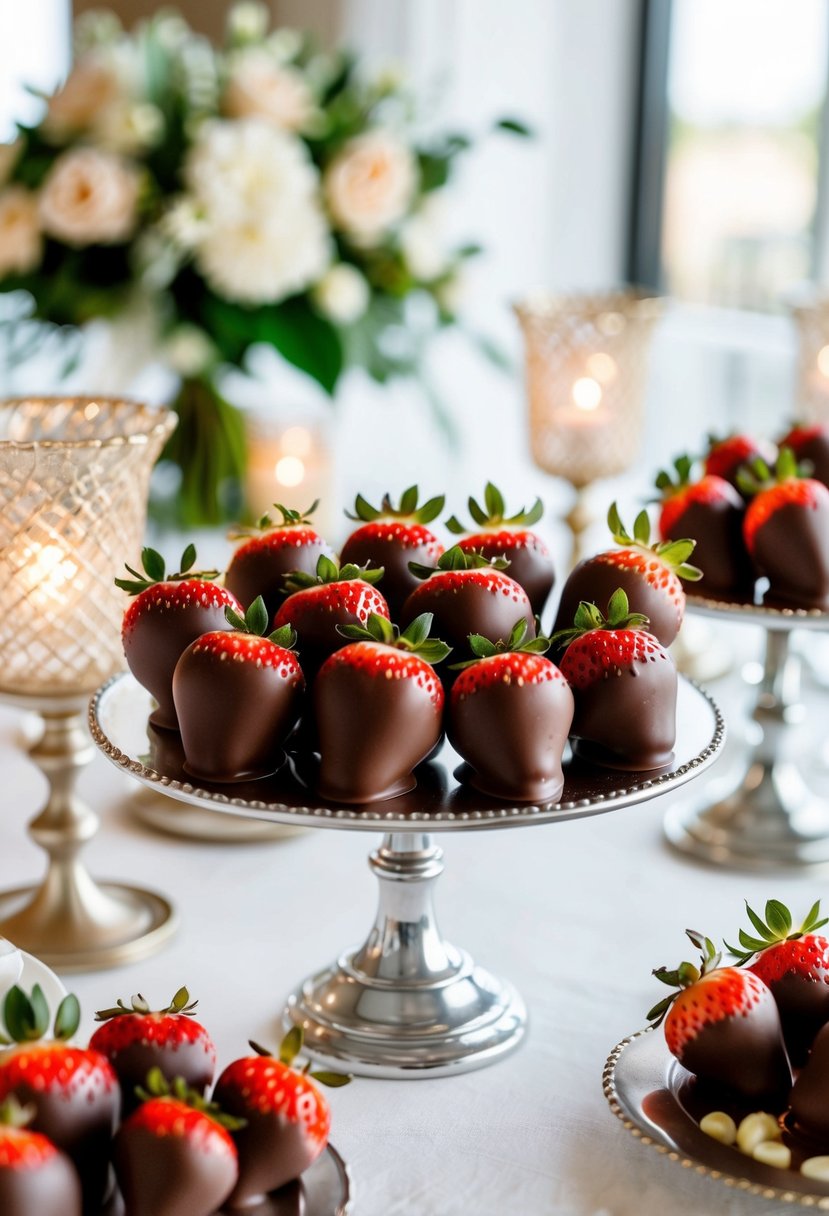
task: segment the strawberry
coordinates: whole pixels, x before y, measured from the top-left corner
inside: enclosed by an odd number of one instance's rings
[[[319,671],[313,692],[321,758],[318,787],[323,797],[339,802],[364,803],[391,798],[416,787],[413,769],[429,755],[441,738],[444,691],[432,665],[441,661],[449,652],[449,646],[429,636],[432,618],[428,613],[416,618],[402,634],[383,616],[371,613],[365,626],[339,626],[339,632],[351,642],[331,655]]]
[[[225,585],[246,610],[260,594],[264,600],[271,620],[285,598],[284,577],[297,569],[313,575],[321,554],[333,559],[333,552],[327,543],[312,527],[311,517],[319,504],[317,499],[307,511],[297,511],[275,503],[274,508],[282,518],[276,522],[269,514],[263,515],[254,526],[231,537],[242,542],[233,554],[225,576]]]
[[[547,637],[529,637],[526,620],[520,617],[506,642],[493,643],[484,637],[472,635],[468,644],[476,658],[458,665],[460,672],[452,687],[448,731],[452,745],[472,768],[471,784],[492,796],[518,801],[556,802],[563,788],[562,758],[574,712],[573,694],[558,668],[544,654],[551,644]]]
[[[504,572],[509,563],[504,558],[488,559],[475,552],[466,552],[455,545],[440,557],[435,568],[412,564],[413,572],[423,581],[407,598],[401,614],[401,626],[408,627],[416,617],[425,612],[432,613],[438,634],[455,650],[467,654],[467,639],[470,634],[480,635],[495,643],[508,638],[518,616],[526,621],[530,638],[535,635],[535,623],[529,598],[524,589]]]
[[[385,598],[374,585],[382,578],[383,570],[347,564],[341,566],[324,555],[318,559],[315,575],[297,572],[287,578],[285,585],[290,594],[280,608],[274,621],[276,630],[288,624],[296,631],[302,656],[304,674],[310,681],[330,654],[345,644],[337,626],[364,625],[372,612],[389,619],[389,610]]]
[[[224,610],[231,629],[206,633],[190,644],[180,657],[173,676],[173,697],[179,722],[187,772],[201,780],[224,782],[254,779],[275,772],[284,757],[281,746],[299,718],[306,683],[296,655],[290,650],[297,638],[288,624],[263,637],[268,627],[268,611],[260,595],[242,617],[229,607]]]
[[[826,1098],[829,1085],[829,1022],[817,1032],[808,1055],[795,1081],[790,1097],[789,1105],[797,1130],[802,1130],[825,1146],[829,1138],[829,1105]]]
[[[233,1134],[239,1157],[239,1179],[228,1201],[232,1208],[252,1206],[266,1194],[296,1178],[315,1161],[327,1144],[330,1127],[330,1108],[314,1082],[336,1087],[348,1083],[351,1077],[331,1072],[309,1072],[308,1064],[300,1071],[294,1065],[303,1043],[302,1028],[294,1027],[283,1040],[277,1057],[255,1043],[249,1043],[255,1054],[234,1061],[222,1073],[215,1087],[214,1098],[229,1113],[246,1123]]]
[[[397,617],[405,600],[419,582],[410,569],[410,563],[434,564],[444,551],[444,546],[427,527],[444,509],[445,496],[434,497],[418,506],[418,488],[415,484],[404,491],[396,508],[388,494],[384,495],[379,509],[372,506],[359,494],[356,499],[354,513],[346,513],[348,518],[361,524],[348,536],[341,553],[341,563],[384,568],[379,584],[393,617]]]
[[[762,460],[741,472],[741,484],[745,493],[752,496],[746,511],[743,528],[744,541],[758,573],[768,578],[770,597],[798,607],[829,610],[829,489],[820,482],[800,475],[794,453],[785,447],[777,458],[774,474]]]
[[[741,929],[739,933],[740,948],[726,947],[742,965],[755,958],[748,969],[763,980],[772,993],[777,1004],[787,1048],[794,1065],[803,1064],[818,1030],[829,1020],[829,938],[816,934],[816,930],[829,922],[820,918],[820,902],[816,902],[799,928],[793,929],[792,917],[787,907],[778,901],[770,899],[765,905],[765,921],[746,904],[747,913],[754,930],[754,936]]]
[[[0,1106],[0,1211],[5,1216],[82,1216],[81,1191],[77,1174],[68,1158],[46,1137],[26,1128],[32,1112],[11,1098]]]
[[[698,591],[738,592],[750,588],[753,581],[753,570],[742,540],[743,499],[729,482],[715,474],[707,474],[696,480],[692,480],[692,461],[686,454],[674,460],[674,475],[664,470],[657,475],[656,484],[662,503],[659,518],[659,532],[662,540],[673,541],[688,536],[697,541],[693,556],[704,573],[698,585]]]
[[[145,1082],[151,1068],[159,1067],[166,1077],[182,1077],[189,1088],[204,1094],[215,1076],[216,1049],[207,1031],[194,1017],[197,1001],[191,1002],[188,990],[182,986],[167,1007],[153,1012],[141,994],[132,997],[129,1006],[119,999],[116,1006],[96,1013],[95,1020],[101,1024],[90,1039],[90,1047],[107,1058],[115,1071],[122,1090],[122,1110],[129,1113],[137,1104],[135,1088]]]
[[[744,434],[733,434],[720,439],[713,435],[708,436],[708,448],[704,458],[704,474],[712,474],[723,478],[739,490],[738,477],[741,468],[759,458],[772,465],[776,457],[776,452],[773,445],[764,440],[759,440]]]
[[[121,1126],[114,1142],[113,1160],[119,1185],[125,1204],[125,1216],[212,1216],[230,1194],[238,1179],[238,1155],[230,1132],[241,1126],[239,1121],[223,1113],[216,1104],[189,1090],[181,1077],[167,1083],[160,1069],[152,1069],[147,1078],[147,1088],[141,1092],[142,1103]]]
[[[620,587],[626,592],[632,612],[646,616],[653,634],[663,646],[669,646],[677,636],[684,616],[685,602],[681,579],[696,581],[702,577],[702,572],[687,562],[696,545],[693,539],[670,540],[650,545],[650,522],[646,511],[641,511],[634,521],[633,536],[629,535],[620,518],[617,506],[613,502],[608,513],[608,526],[619,548],[604,551],[577,564],[568,577],[564,586],[554,626],[553,636],[571,627],[580,603],[584,601],[594,604],[607,616],[610,597]]]
[[[700,966],[685,961],[673,972],[661,966],[652,973],[663,983],[678,990],[654,1006],[646,1016],[655,1029],[663,1022],[667,1047],[683,1067],[701,1079],[725,1086],[750,1099],[765,1097],[783,1098],[789,1092],[792,1076],[777,1009],[773,996],[761,979],[746,969],[720,965],[721,957],[711,940],[689,929],[686,935],[701,952]]]
[[[582,602],[575,615],[573,627],[554,637],[553,642],[567,644],[558,666],[574,691],[575,711],[571,732],[575,751],[606,767],[643,771],[663,767],[671,761],[676,731],[677,675],[672,659],[655,637],[646,631],[647,618],[630,611],[626,593],[620,588],[610,598],[607,620],[594,604]]]
[[[482,530],[470,532],[454,515],[448,520],[446,526],[453,534],[463,537],[457,543],[462,550],[478,552],[487,559],[504,558],[509,561],[509,574],[527,593],[535,616],[541,615],[555,580],[553,562],[547,547],[531,527],[543,517],[543,503],[538,497],[532,507],[508,516],[502,494],[490,481],[484,488],[484,508],[472,496],[468,500],[468,507],[474,522]]]
[[[820,423],[795,425],[778,443],[779,448],[789,447],[793,452],[798,463],[808,467],[808,475],[829,487],[829,425]]]
[[[163,556],[148,547],[142,550],[143,574],[126,565],[131,579],[116,579],[115,584],[135,598],[125,612],[122,628],[122,641],[127,662],[134,676],[153,696],[158,704],[149,719],[154,726],[170,729],[178,728],[172,694],[173,672],[180,655],[191,642],[209,630],[229,628],[223,615],[226,605],[242,612],[240,604],[230,592],[215,585],[216,571],[192,573],[197,551],[189,544],[182,555],[180,572],[167,575]]]
[[[32,1130],[42,1133],[70,1157],[81,1179],[84,1213],[97,1216],[108,1186],[109,1150],[121,1098],[117,1078],[107,1059],[96,1050],[71,1047],[67,1042],[76,1032],[80,1019],[80,1008],[76,997],[67,995],[56,1010],[52,1041],[42,1041],[51,1021],[48,1005],[39,985],[35,985],[29,997],[16,985],[6,993],[3,1010],[6,1029],[14,1045],[0,1055],[0,1103],[13,1096],[21,1105],[33,1107]]]

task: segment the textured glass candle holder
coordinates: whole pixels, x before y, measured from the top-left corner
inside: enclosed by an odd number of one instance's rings
[[[592,519],[586,503],[588,488],[597,480],[619,474],[631,466],[637,454],[643,430],[645,385],[650,338],[662,310],[661,301],[631,290],[575,296],[532,295],[515,306],[524,336],[531,450],[537,466],[571,483],[576,493],[576,503],[566,519],[572,533],[574,562],[580,558],[582,535]]]
[[[819,423],[829,423],[829,295],[811,295],[790,303],[790,312],[795,322],[798,341],[798,369],[794,407],[794,416],[797,421]]]
[[[47,805],[30,826],[31,835],[50,857],[46,876],[40,888],[0,892],[0,933],[28,952],[59,968],[90,968],[130,961],[154,950],[171,933],[175,919],[167,901],[155,893],[120,884],[95,884],[78,854],[98,829],[98,817],[74,795],[76,778],[95,752],[83,720],[86,704],[95,688],[123,665],[120,631],[125,599],[112,580],[125,561],[134,561],[141,547],[151,469],[176,422],[169,412],[120,399],[55,397],[0,400],[0,699],[40,714],[45,731],[30,753],[51,784]]]

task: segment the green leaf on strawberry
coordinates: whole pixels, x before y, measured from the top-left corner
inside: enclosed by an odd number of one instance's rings
[[[795,941],[814,932],[829,922],[829,918],[821,917],[819,900],[814,903],[800,926],[794,929],[791,913],[787,907],[779,901],[771,899],[766,902],[764,911],[765,921],[746,903],[746,912],[757,936],[753,936],[741,928],[738,935],[740,949],[724,943],[730,954],[742,964],[769,947],[787,941]]]
[[[484,492],[484,504],[483,508],[473,496],[468,499],[468,508],[474,522],[478,526],[484,528],[495,528],[500,526],[531,527],[543,517],[543,501],[538,497],[532,507],[527,510],[523,508],[511,515],[507,515],[506,507],[502,492],[491,482],[487,482]],[[468,531],[454,514],[445,524],[449,531],[458,535]]]
[[[321,554],[317,561],[315,575],[302,571],[295,571],[284,576],[284,587],[287,592],[291,593],[320,585],[326,585],[335,582],[361,580],[373,585],[380,581],[384,573],[383,567],[373,568],[369,566],[361,567],[350,563],[340,566],[325,554]]]
[[[149,547],[142,548],[141,558],[143,570],[139,572],[125,562],[126,569],[132,577],[128,579],[114,579],[115,585],[131,595],[137,595],[154,585],[166,582],[179,582],[191,579],[211,581],[219,576],[219,570],[191,571],[196,559],[196,548],[191,542],[183,552],[178,572],[167,574],[165,560],[160,553]]]
[[[403,632],[388,620],[376,613],[371,613],[364,626],[352,624],[336,627],[337,632],[351,641],[377,642],[410,653],[433,665],[439,663],[451,652],[451,648],[439,639],[429,637],[433,619],[433,613],[423,613],[416,617]]]
[[[689,538],[659,542],[652,545],[650,541],[651,530],[649,517],[646,510],[641,510],[634,521],[633,536],[628,532],[620,517],[617,505],[614,501],[608,511],[607,522],[616,543],[627,548],[633,548],[645,553],[653,555],[681,578],[690,581],[696,581],[702,578],[702,571],[687,562],[696,545],[696,541]]]
[[[345,512],[347,518],[362,523],[375,521],[379,519],[404,519],[416,524],[425,525],[436,519],[443,509],[445,502],[445,495],[436,496],[419,505],[419,491],[417,485],[412,485],[402,493],[399,504],[395,507],[388,493],[384,494],[380,509],[373,507],[360,493],[356,496],[354,512]]]

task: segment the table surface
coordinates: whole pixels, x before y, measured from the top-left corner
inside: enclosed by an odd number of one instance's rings
[[[772,879],[703,869],[671,855],[660,834],[666,798],[590,820],[507,832],[441,836],[448,866],[436,894],[444,934],[517,985],[530,1006],[530,1034],[518,1053],[493,1067],[457,1078],[401,1082],[358,1080],[332,1094],[333,1140],[353,1168],[359,1216],[542,1216],[642,1216],[768,1213],[785,1210],[692,1175],[634,1141],[607,1108],[600,1083],[604,1060],[616,1042],[644,1024],[644,1013],[659,995],[650,970],[683,958],[686,926],[727,937],[742,922],[744,897],[757,906],[773,895],[804,911],[822,892],[822,878],[809,872]],[[182,982],[200,999],[200,1014],[216,1040],[221,1062],[243,1053],[249,1036],[272,1045],[278,1037],[277,1015],[296,980],[364,938],[374,915],[376,891],[365,860],[373,839],[360,833],[313,830],[285,841],[239,845],[188,843],[154,834],[129,818],[130,799],[147,795],[99,754],[81,778],[81,793],[102,816],[102,829],[87,853],[94,876],[147,884],[175,898],[183,924],[173,943],[157,957],[116,971],[69,978],[85,1009],[82,1031],[91,1031],[93,1011],[139,990],[155,1004],[167,1000]],[[44,780],[22,751],[28,718],[0,707],[0,768],[4,777],[0,821],[0,885],[11,887],[38,877],[42,861],[24,830],[44,794]],[[696,797],[703,782],[722,783],[739,759],[739,729],[732,729],[725,757],[706,776],[670,797]],[[737,672],[711,687],[734,722],[748,696]],[[759,654],[760,629],[713,625],[732,649]]]

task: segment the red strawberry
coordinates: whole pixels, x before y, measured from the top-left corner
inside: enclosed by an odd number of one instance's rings
[[[296,635],[287,624],[264,637],[268,627],[268,611],[260,595],[242,617],[229,607],[225,615],[232,630],[205,633],[190,645],[179,658],[173,677],[173,696],[180,728],[186,771],[202,781],[223,782],[254,779],[275,772],[284,756],[280,748],[298,719],[302,704],[305,680],[296,655],[291,650]]]
[[[429,614],[416,618],[403,634],[384,617],[372,613],[366,626],[341,626],[339,632],[352,643],[335,652],[320,669],[313,692],[321,758],[318,786],[323,797],[339,802],[364,803],[391,798],[416,787],[413,769],[429,755],[441,738],[444,691],[431,665],[445,658],[450,648],[428,634],[433,620]]]
[[[305,677],[310,680],[330,654],[345,644],[337,626],[365,625],[372,612],[389,619],[389,610],[385,598],[373,585],[381,579],[384,571],[347,564],[340,567],[332,559],[322,556],[318,559],[315,576],[298,572],[287,579],[285,585],[290,594],[280,608],[273,623],[276,630],[288,624],[296,631]]]
[[[214,1099],[230,1114],[246,1123],[233,1134],[239,1156],[239,1179],[228,1201],[233,1208],[252,1206],[266,1194],[296,1178],[315,1161],[327,1144],[330,1127],[330,1110],[327,1102],[312,1080],[331,1086],[342,1086],[351,1078],[337,1073],[299,1071],[292,1066],[302,1047],[303,1033],[300,1027],[294,1027],[280,1045],[278,1059],[251,1041],[250,1046],[256,1054],[236,1060],[225,1069],[215,1086]]]
[[[774,463],[776,452],[774,446],[765,440],[759,440],[744,434],[735,434],[719,439],[710,434],[707,453],[704,458],[704,473],[722,477],[739,490],[738,475],[741,468],[759,458],[770,464]]]
[[[667,1046],[683,1067],[701,1079],[731,1088],[749,1099],[786,1096],[789,1092],[792,1076],[776,1006],[772,994],[760,979],[745,969],[720,966],[720,955],[709,938],[689,929],[686,935],[702,953],[699,966],[684,961],[674,972],[662,967],[652,972],[660,981],[677,990],[653,1007],[646,1016],[655,1029],[663,1022]]]
[[[42,1134],[26,1129],[32,1111],[22,1107],[13,1099],[8,1099],[0,1108],[0,1212],[5,1216],[82,1216],[81,1191],[78,1176],[69,1159],[49,1140]]]
[[[433,497],[418,507],[418,488],[415,484],[403,492],[398,506],[394,507],[388,493],[383,497],[380,509],[373,507],[359,494],[356,499],[354,513],[347,516],[361,525],[350,534],[342,549],[341,563],[384,568],[379,584],[392,614],[396,619],[405,600],[418,583],[418,578],[410,571],[410,563],[434,564],[444,551],[444,546],[426,526],[440,514],[445,504],[445,496]]]
[[[818,423],[812,424],[797,424],[779,441],[778,448],[788,447],[792,450],[798,463],[808,465],[809,476],[829,487],[829,425]]]
[[[320,554],[332,558],[334,554],[327,543],[311,526],[311,517],[319,504],[317,500],[306,512],[297,511],[276,503],[273,508],[280,513],[282,519],[276,522],[267,513],[259,519],[255,528],[239,534],[235,539],[244,540],[234,552],[225,577],[225,585],[246,610],[260,594],[272,619],[285,597],[284,577],[297,569],[313,575]]]
[[[193,1016],[198,1002],[191,1002],[187,988],[180,988],[166,1008],[153,1012],[140,994],[132,997],[129,1007],[119,999],[115,1007],[97,1012],[94,1019],[102,1024],[90,1039],[90,1046],[109,1059],[122,1089],[122,1111],[129,1112],[138,1104],[135,1088],[144,1084],[151,1069],[158,1067],[166,1077],[182,1077],[189,1088],[204,1094],[215,1076],[216,1049],[207,1031]]]
[[[46,1136],[71,1159],[81,1179],[84,1212],[97,1216],[107,1189],[109,1150],[120,1103],[120,1093],[116,1076],[107,1059],[97,1051],[67,1046],[67,1041],[76,1033],[81,1013],[76,997],[67,995],[57,1009],[53,1027],[54,1041],[41,1041],[49,1026],[49,1009],[41,988],[35,985],[29,998],[17,985],[6,993],[3,1012],[6,1029],[15,1045],[0,1056],[0,1103],[12,1095],[21,1105],[33,1107],[32,1129]]]
[[[472,768],[471,783],[485,793],[514,801],[555,802],[560,798],[563,787],[562,757],[573,717],[574,707],[573,693],[557,667],[543,655],[551,641],[544,637],[528,638],[527,622],[520,617],[506,642],[494,644],[484,637],[471,636],[468,642],[476,658],[464,664],[452,688],[448,732],[451,743]]]
[[[436,630],[454,650],[467,654],[467,639],[470,634],[481,635],[494,643],[508,638],[519,615],[526,621],[530,638],[535,635],[535,623],[529,598],[523,588],[503,571],[509,564],[503,559],[489,560],[477,553],[464,551],[457,545],[441,556],[435,568],[413,565],[414,573],[424,581],[409,595],[402,610],[401,625],[407,628],[416,617],[425,612],[433,614]]]
[[[572,626],[579,604],[583,601],[594,604],[606,615],[611,595],[620,587],[626,592],[632,612],[646,616],[653,634],[663,646],[669,646],[676,638],[684,616],[685,600],[681,579],[697,581],[702,576],[701,571],[686,563],[696,545],[693,539],[670,540],[650,546],[650,522],[646,511],[641,511],[634,522],[633,537],[627,533],[614,502],[608,511],[608,525],[619,548],[605,551],[582,561],[572,570],[564,586],[554,626],[554,636]]]
[[[190,573],[196,557],[195,547],[188,545],[181,559],[181,572],[167,576],[163,556],[146,547],[142,552],[143,574],[126,567],[132,579],[115,579],[116,585],[136,597],[125,612],[122,628],[122,639],[127,662],[136,679],[151,693],[158,703],[149,720],[157,727],[178,729],[172,693],[173,672],[180,655],[191,642],[209,630],[229,628],[224,616],[226,605],[241,611],[241,606],[235,596],[212,581],[218,574],[214,571]]]
[[[487,482],[484,492],[485,510],[472,496],[468,500],[469,511],[475,523],[482,530],[470,532],[454,515],[445,524],[452,533],[462,536],[457,545],[464,551],[476,551],[487,559],[502,558],[509,560],[509,575],[525,589],[536,617],[541,614],[555,580],[554,567],[548,548],[531,527],[543,517],[543,506],[541,499],[537,499],[530,510],[507,516],[503,497],[493,482]]]
[[[672,659],[654,636],[646,631],[647,619],[630,611],[626,593],[619,588],[610,598],[607,620],[595,605],[583,602],[575,613],[574,625],[552,640],[567,645],[558,665],[574,691],[575,711],[571,732],[575,750],[594,762],[610,767],[641,771],[664,767],[672,758],[676,729],[677,675]]]
[[[223,1114],[215,1104],[206,1102],[199,1094],[189,1091],[181,1077],[168,1084],[159,1069],[153,1069],[148,1077],[143,1104],[121,1125],[114,1144],[113,1160],[119,1185],[125,1204],[125,1216],[211,1216],[227,1199],[238,1178],[238,1156],[230,1131],[239,1127],[239,1121]]]
[[[661,470],[656,479],[656,486],[663,498],[659,518],[659,530],[661,539],[671,541],[691,536],[696,542],[694,559],[704,573],[697,587],[700,592],[737,592],[749,588],[753,582],[753,570],[742,540],[743,500],[734,487],[724,479],[710,473],[695,481],[691,479],[692,463],[688,456],[680,456],[674,462],[675,476]]]
[[[747,913],[754,930],[754,936],[740,929],[739,936],[740,949],[727,948],[743,964],[756,955],[756,960],[747,968],[767,985],[776,1001],[790,1058],[796,1066],[803,1063],[820,1028],[829,1021],[829,939],[814,932],[828,922],[820,917],[820,902],[816,902],[799,928],[793,930],[791,913],[780,901],[770,900],[765,905],[765,921],[746,904]]]
[[[798,607],[829,609],[829,489],[819,481],[799,476],[796,460],[791,450],[784,448],[779,455],[773,475],[765,462],[759,461],[740,475],[745,494],[754,494],[747,508],[743,528],[745,544],[759,574],[769,578],[769,596]]]

